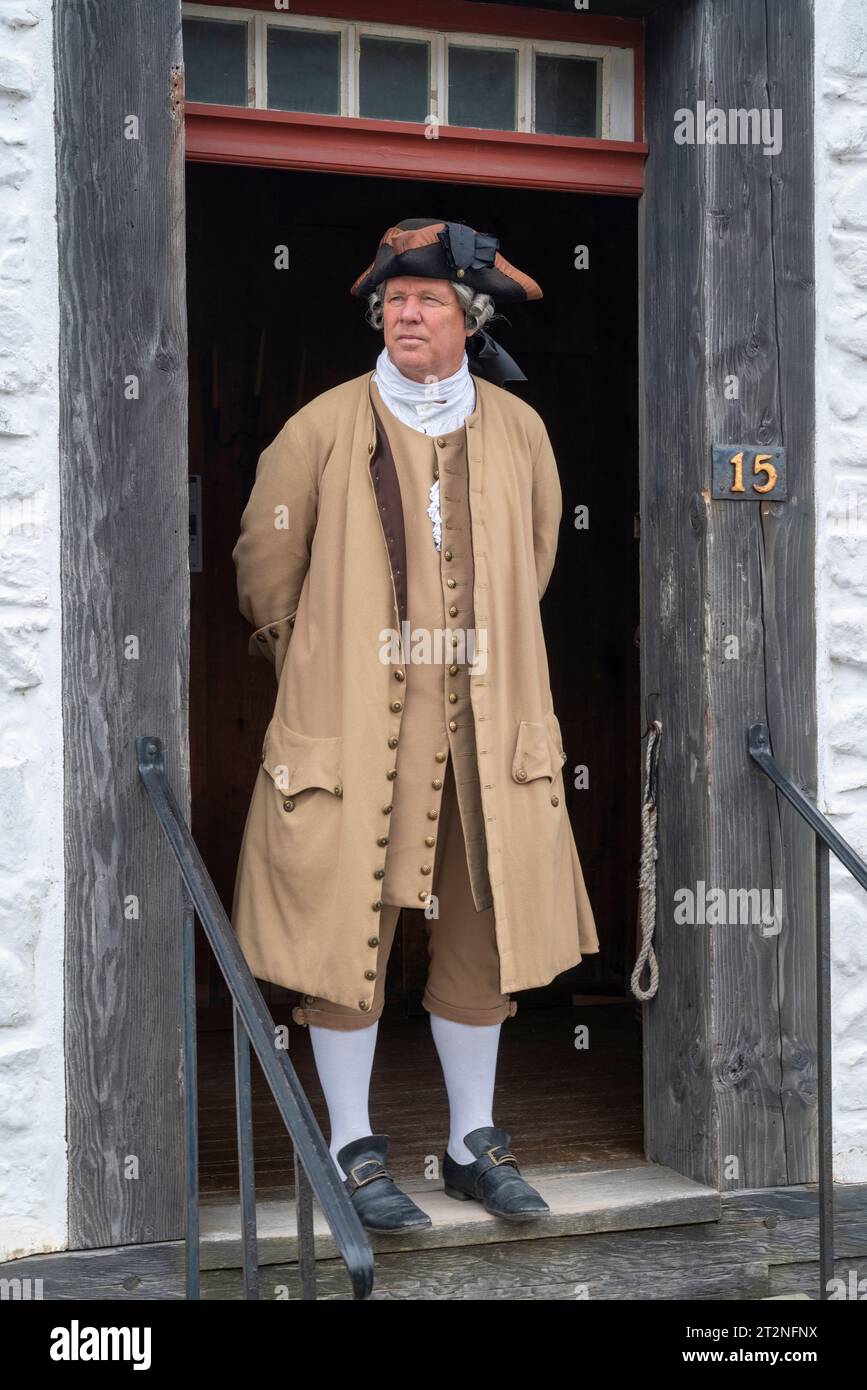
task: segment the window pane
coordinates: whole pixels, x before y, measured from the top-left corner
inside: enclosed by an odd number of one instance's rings
[[[599,60],[537,54],[535,66],[535,131],[575,136],[598,137],[597,98]]]
[[[185,71],[185,98],[190,101],[247,106],[247,59],[246,50],[247,24],[195,19],[182,19],[183,52]]]
[[[328,33],[269,26],[267,32],[268,108],[331,114],[340,114],[340,34],[335,32]]]
[[[516,124],[517,51],[448,45],[448,121],[450,125],[514,131]]]
[[[359,89],[360,99],[360,115],[364,117],[400,121],[424,122],[430,113],[430,82],[429,78],[430,46],[427,42],[396,40],[362,37],[360,47]]]

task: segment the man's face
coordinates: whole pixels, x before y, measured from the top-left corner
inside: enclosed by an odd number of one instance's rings
[[[443,379],[452,375],[458,370],[465,347],[467,333],[464,313],[453,288],[447,280],[407,277],[397,277],[384,283],[383,322],[385,344],[392,362],[406,377],[422,382],[431,377]]]

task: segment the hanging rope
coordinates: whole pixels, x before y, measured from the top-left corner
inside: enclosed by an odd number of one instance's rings
[[[655,862],[658,857],[656,841],[657,810],[656,801],[656,779],[662,723],[654,719],[648,729],[645,769],[645,785],[641,816],[642,834],[642,845],[639,881],[639,909],[641,933],[641,947],[631,978],[631,989],[636,998],[645,1001],[654,997],[658,988],[658,966],[653,944],[656,916],[656,873]],[[647,991],[638,983],[646,963],[650,972],[650,982]]]

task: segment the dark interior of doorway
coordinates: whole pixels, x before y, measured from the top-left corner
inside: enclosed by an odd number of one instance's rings
[[[187,283],[190,355],[190,473],[201,480],[201,511],[195,522],[202,567],[191,573],[192,652],[190,710],[193,833],[228,912],[247,807],[276,693],[273,668],[247,655],[249,628],[238,611],[232,551],[259,455],[291,414],[330,386],[372,368],[381,343],[348,288],[372,257],[383,229],[411,215],[459,220],[500,235],[503,255],[542,283],[543,300],[513,307],[492,329],[522,367],[529,381],[513,386],[546,420],[562,478],[563,516],[555,570],[542,606],[554,701],[571,769],[587,765],[589,786],[564,785],[602,950],[542,988],[518,993],[518,1013],[503,1026],[494,1113],[526,1167],[633,1162],[642,1156],[640,1016],[628,988],[636,945],[640,775],[637,405],[637,206],[633,199],[356,176],[192,164],[187,168]],[[422,997],[426,957],[422,916],[406,910],[390,962],[371,1093],[372,1127],[391,1136],[389,1167],[396,1175],[419,1172],[420,1155],[441,1151],[448,1134],[447,1104]],[[200,1023],[201,1177],[203,1192],[237,1187],[231,1011],[227,994],[198,927],[197,984]],[[256,1178],[259,1189],[292,1188],[291,1146],[254,1060]],[[276,1020],[290,1025],[290,1055],[326,1136],[329,1127],[306,1030],[290,1021],[293,992],[262,984]],[[589,1028],[589,1047],[576,1046],[576,1028]],[[576,508],[587,507],[589,526],[575,527]],[[579,246],[588,247],[589,266],[575,268]],[[275,267],[282,246],[287,268]]]

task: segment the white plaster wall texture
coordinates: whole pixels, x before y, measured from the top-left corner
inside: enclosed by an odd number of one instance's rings
[[[816,421],[816,580],[819,806],[863,859],[867,859],[867,9],[862,0],[815,0]],[[835,1181],[867,1182],[867,894],[831,855],[831,872],[834,1134]]]
[[[0,0],[0,1259],[65,1247],[67,1240],[63,965],[64,943],[63,788],[61,685],[61,602],[59,573],[58,360],[59,333],[52,16],[51,0]]]

